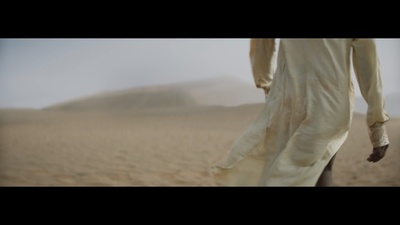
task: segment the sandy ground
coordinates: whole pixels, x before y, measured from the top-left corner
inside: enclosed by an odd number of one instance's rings
[[[214,186],[213,181],[207,172],[210,166],[221,164],[225,158],[233,141],[254,121],[261,109],[260,104],[235,107],[204,107],[192,110],[132,112],[56,112],[25,110],[0,110],[0,186]],[[400,119],[393,118],[387,126],[391,144],[386,156],[382,161],[374,164],[365,161],[372,149],[368,138],[364,115],[355,115],[349,137],[337,156],[334,168],[334,184],[338,186],[400,186]]]

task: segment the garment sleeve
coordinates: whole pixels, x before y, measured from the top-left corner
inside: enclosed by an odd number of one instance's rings
[[[368,106],[366,114],[366,121],[369,128],[370,139],[374,147],[379,147],[389,143],[386,132],[385,123],[390,119],[384,108],[384,98],[382,88],[380,65],[375,43],[374,39],[353,39],[352,43],[353,55],[353,62],[354,70],[360,89],[362,95]]]
[[[263,88],[268,90],[272,82],[274,71],[273,62],[275,55],[275,39],[250,39],[250,57],[252,72],[255,84],[257,88]]]

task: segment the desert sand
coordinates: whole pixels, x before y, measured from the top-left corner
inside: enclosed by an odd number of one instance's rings
[[[176,97],[174,107],[139,107],[134,110],[130,107],[115,110],[89,110],[89,106],[82,110],[77,110],[72,103],[67,107],[52,107],[42,110],[18,109],[0,109],[0,186],[215,186],[207,170],[212,166],[222,164],[234,141],[256,118],[263,107],[263,103],[245,104],[238,106],[217,106],[192,104],[190,99]],[[372,149],[368,136],[364,115],[355,113],[348,139],[339,151],[333,170],[335,186],[400,186],[400,118],[392,118],[387,125],[388,134],[391,142],[386,157],[376,163],[371,163],[366,160]],[[190,104],[176,104],[179,99]],[[79,108],[88,103],[80,100]],[[151,98],[158,106],[157,97]],[[161,101],[166,101],[165,94]],[[131,102],[126,99],[122,102]],[[147,101],[137,101],[142,103]]]
[[[57,112],[12,110],[0,112],[0,186],[214,186],[213,181],[207,172],[210,166],[221,164],[229,151],[230,146],[246,127],[255,120],[262,105],[255,104],[236,107],[206,107],[181,111],[133,113],[129,112]],[[334,168],[334,184],[338,186],[400,186],[400,119],[392,119],[387,127],[391,144],[385,158],[376,164],[365,161],[371,150],[365,123],[365,116],[355,114],[349,137],[338,154]]]

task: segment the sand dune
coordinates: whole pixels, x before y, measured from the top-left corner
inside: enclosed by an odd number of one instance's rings
[[[0,186],[6,186],[212,186],[213,182],[207,171],[210,166],[222,163],[226,156],[233,141],[254,121],[261,109],[261,103],[236,107],[200,107],[186,110],[142,112],[121,111],[117,112],[70,112],[66,111],[0,110]],[[387,126],[391,143],[386,157],[380,162],[373,164],[366,161],[371,149],[368,139],[364,115],[355,114],[350,135],[337,157],[334,172],[335,185],[344,186],[400,186],[400,163],[400,119],[393,119]]]
[[[164,110],[165,109],[212,105],[229,106],[238,106],[244,104],[255,103],[264,101],[263,95],[261,90],[257,90],[253,85],[231,77],[216,77],[218,78],[198,81],[164,85],[134,88],[103,93],[78,99],[74,99],[70,101],[46,107],[45,110],[60,111],[110,111],[131,110],[154,109]]]
[[[101,94],[54,105],[43,110],[16,109],[10,110],[4,109],[0,110],[0,186],[201,186],[214,186],[213,180],[208,173],[209,167],[223,163],[233,142],[256,118],[263,107],[263,103],[246,104],[244,103],[262,102],[264,98],[262,91],[256,89],[251,85],[235,79],[218,78],[218,79],[150,87],[137,88]],[[372,150],[369,140],[364,115],[355,113],[349,137],[338,154],[334,168],[334,184],[340,186],[400,186],[400,118],[392,118],[387,127],[391,143],[386,158],[375,164],[365,161]]]
[[[255,88],[252,83],[248,83],[236,78],[230,77],[215,77],[217,78],[189,82],[143,87],[138,87],[122,90],[110,91],[80,98],[45,107],[44,110],[53,111],[106,111],[137,110],[142,111],[150,109],[150,111],[158,110],[162,111],[196,107],[203,106],[239,106],[245,104],[260,103],[264,101],[263,91]],[[385,108],[391,117],[400,118],[400,102],[398,101],[400,93],[391,93],[385,97]],[[355,102],[355,112],[365,114],[367,109],[367,105],[362,97],[356,97]]]

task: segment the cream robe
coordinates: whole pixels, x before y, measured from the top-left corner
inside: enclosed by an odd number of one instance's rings
[[[347,137],[353,113],[354,93],[351,77],[351,58],[352,56],[354,70],[363,96],[368,104],[367,119],[367,125],[382,124],[390,119],[384,110],[384,99],[382,95],[382,87],[379,62],[374,39],[281,39],[277,61],[277,69],[272,68],[275,55],[275,39],[251,39],[250,56],[254,80],[257,87],[269,89],[264,108],[258,118],[234,143],[224,165],[211,168],[210,172],[214,177],[217,185],[252,186],[314,186],[323,170],[333,156],[339,149]]]

